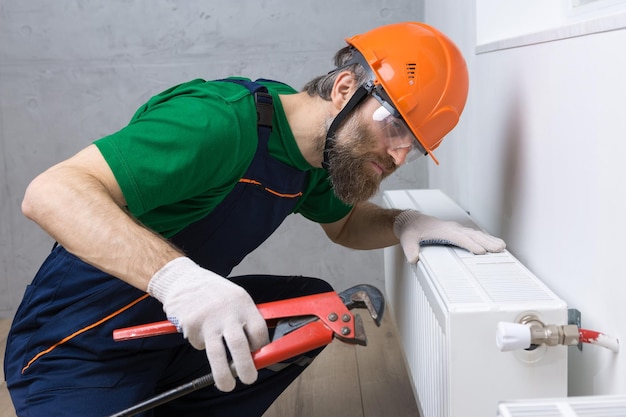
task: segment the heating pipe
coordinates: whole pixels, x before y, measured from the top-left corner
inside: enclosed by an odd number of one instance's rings
[[[616,353],[620,352],[619,351],[619,340],[616,338],[597,331],[590,330],[579,328],[579,342],[593,344],[604,347]]]

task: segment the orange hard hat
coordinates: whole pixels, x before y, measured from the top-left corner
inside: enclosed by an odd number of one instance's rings
[[[456,126],[466,102],[469,84],[466,62],[458,48],[448,37],[438,30],[426,24],[417,22],[404,22],[382,26],[362,34],[346,39],[347,43],[360,52],[373,74],[373,83],[381,87],[424,149],[437,163],[432,151],[438,147],[444,136]]]

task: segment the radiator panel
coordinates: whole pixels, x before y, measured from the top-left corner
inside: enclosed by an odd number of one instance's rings
[[[600,395],[598,396],[588,396],[561,398],[556,398],[537,400],[525,400],[514,402],[504,402],[499,405],[497,417],[500,417],[610,417],[626,416],[626,396],[620,395]]]
[[[499,401],[526,398],[565,396],[567,387],[567,347],[539,348],[534,351],[500,352],[495,345],[495,330],[498,321],[514,321],[531,311],[546,323],[563,324],[567,323],[567,308],[565,302],[555,295],[535,276],[508,252],[475,256],[464,250],[441,246],[423,247],[417,266],[407,264],[400,246],[385,249],[385,282],[390,309],[397,323],[409,372],[423,417],[495,416]],[[385,192],[384,199],[388,207],[416,209],[443,219],[454,220],[468,226],[476,227],[469,216],[445,195],[438,190],[402,190]]]

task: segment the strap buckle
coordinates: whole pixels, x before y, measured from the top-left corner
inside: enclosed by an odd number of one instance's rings
[[[257,113],[257,125],[272,128],[273,110],[273,100],[271,94],[259,91],[254,93],[254,97]]]

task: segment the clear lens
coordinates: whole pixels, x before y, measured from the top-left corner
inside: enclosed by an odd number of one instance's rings
[[[380,107],[373,113],[372,118],[375,123],[375,125],[387,142],[389,147],[394,150],[410,148],[405,158],[405,162],[411,162],[418,158],[426,153],[402,118],[394,116],[391,111],[387,108],[388,103],[382,103]]]

